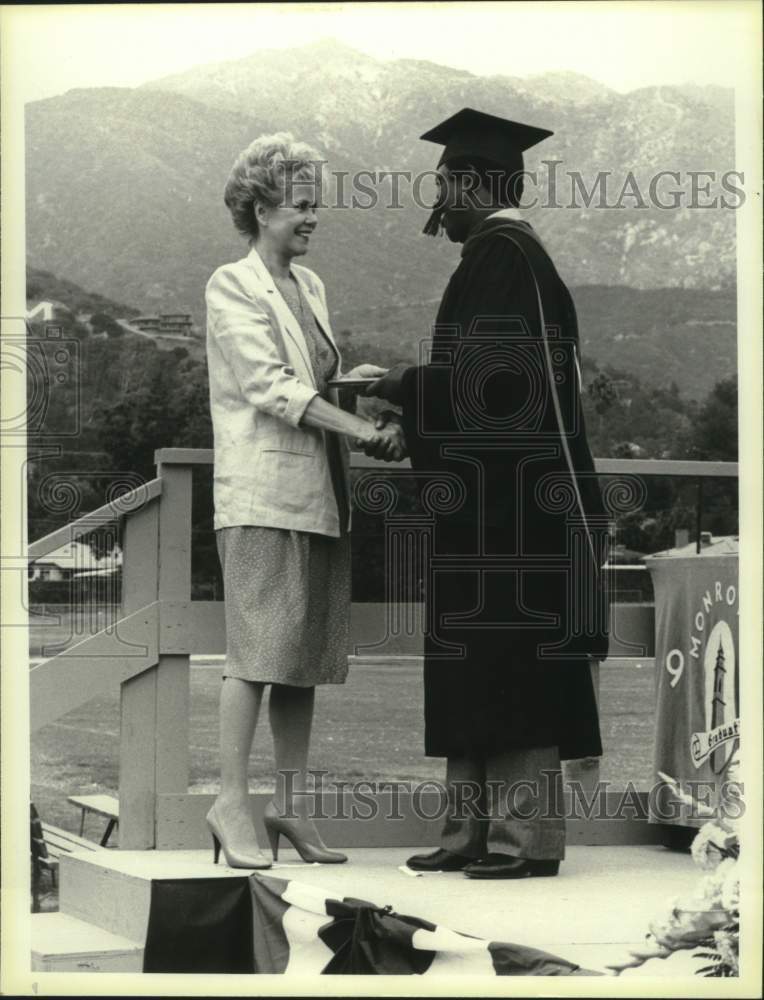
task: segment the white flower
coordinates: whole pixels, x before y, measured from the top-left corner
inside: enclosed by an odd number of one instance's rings
[[[671,937],[676,927],[677,919],[675,913],[663,915],[649,924],[648,942],[651,939],[661,942],[665,941]]]
[[[737,843],[737,837],[721,822],[708,822],[701,828],[692,843],[691,848],[692,857],[696,864],[703,869],[714,869],[722,859],[724,851],[728,850]]]
[[[739,958],[738,954],[739,944],[738,934],[733,931],[715,931],[714,938],[715,947],[721,958],[723,963],[728,966],[734,975],[739,975]]]
[[[699,880],[695,886],[691,896],[687,901],[687,907],[696,910],[709,910],[717,908],[721,908],[721,888],[715,877],[715,873],[712,873]]]
[[[708,872],[696,885],[691,895],[683,904],[692,909],[724,909],[722,901],[722,887],[731,870],[737,864],[734,858],[726,858],[713,870]]]
[[[725,870],[721,888],[721,902],[724,909],[734,914],[739,913],[740,899],[739,874],[737,861],[734,859],[728,859],[733,863]]]
[[[691,848],[693,861],[706,872],[686,898],[672,900],[651,924],[645,946],[638,951],[631,951],[632,961],[609,967],[618,974],[625,969],[640,965],[658,953],[699,947],[715,948],[725,966],[734,974],[738,974],[738,931],[734,926],[739,918],[739,873],[737,856],[739,847],[738,823],[723,814],[724,803],[720,803],[717,811],[702,807],[679,788],[678,783],[671,777],[660,772],[660,776],[681,800],[693,806],[696,815],[706,813],[715,817],[698,831]]]

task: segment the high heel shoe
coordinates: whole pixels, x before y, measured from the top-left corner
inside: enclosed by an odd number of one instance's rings
[[[348,857],[343,853],[329,850],[321,839],[314,827],[313,834],[316,840],[308,840],[301,836],[298,830],[298,820],[282,818],[273,804],[269,803],[266,807],[264,815],[264,824],[275,862],[278,858],[279,839],[282,834],[297,851],[302,860],[308,863],[336,864],[346,862]]]
[[[228,846],[218,818],[214,803],[206,817],[206,821],[212,836],[213,846],[214,863],[218,864],[221,847],[223,852],[226,864],[231,868],[252,869],[266,869],[271,867],[271,863],[257,847],[254,853],[247,853],[247,851],[236,851]]]

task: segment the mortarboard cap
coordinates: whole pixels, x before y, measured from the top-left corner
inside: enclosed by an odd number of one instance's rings
[[[445,146],[437,166],[457,157],[479,157],[512,171],[522,170],[522,152],[554,134],[553,132],[505,119],[469,108],[465,108],[421,135],[421,139]],[[424,233],[428,235],[436,235],[440,230],[441,211],[436,207],[425,226]]]
[[[439,165],[455,157],[476,156],[510,168],[514,168],[519,154],[552,135],[551,131],[515,122],[469,108],[465,108],[423,134],[420,138],[445,146]]]

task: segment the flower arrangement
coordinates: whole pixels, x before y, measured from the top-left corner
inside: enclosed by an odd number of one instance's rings
[[[692,859],[705,873],[690,896],[680,900],[672,900],[666,912],[651,923],[645,946],[637,951],[631,951],[629,961],[608,966],[615,975],[643,964],[653,958],[666,958],[673,952],[684,949],[697,949],[695,957],[708,960],[708,964],[697,970],[697,974],[712,977],[730,977],[739,975],[739,856],[740,852],[738,822],[727,814],[723,796],[715,809],[699,804],[681,790],[673,778],[659,772],[661,778],[668,784],[679,799],[693,807],[709,819],[700,829],[691,846]],[[736,758],[727,768],[727,779],[738,766]]]

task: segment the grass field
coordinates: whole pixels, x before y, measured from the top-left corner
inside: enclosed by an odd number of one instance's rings
[[[422,751],[422,700],[421,669],[416,666],[384,666],[361,665],[352,667],[346,685],[318,687],[310,766],[327,770],[330,777],[352,782],[362,779],[419,781],[444,778],[444,761],[425,757]],[[76,832],[79,814],[66,800],[67,795],[118,789],[119,701],[116,691],[113,697],[95,699],[35,733],[31,745],[32,799],[44,820]],[[640,666],[633,664],[602,668],[600,690],[601,728],[605,753],[601,763],[601,778],[620,788],[630,780],[641,788],[650,785],[654,712],[654,667],[649,659]],[[222,663],[194,663],[191,670],[191,787],[198,791],[216,791],[218,726],[217,709]],[[255,740],[250,769],[252,791],[264,791],[272,788],[273,755],[265,710]],[[93,839],[100,832],[103,821],[91,816],[84,832]]]

